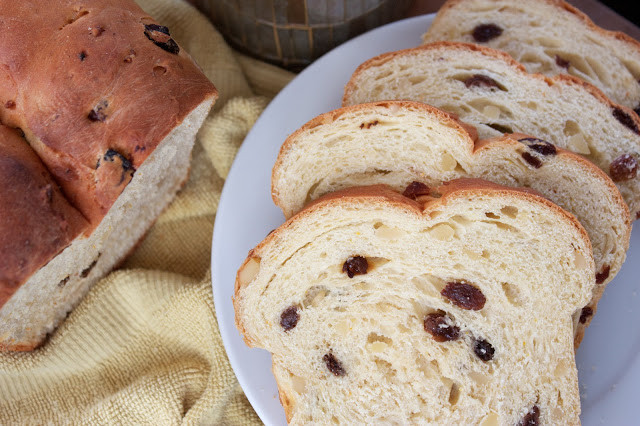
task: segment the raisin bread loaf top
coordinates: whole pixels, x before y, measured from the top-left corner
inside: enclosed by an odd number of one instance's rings
[[[570,316],[591,298],[594,269],[589,240],[575,218],[541,196],[476,180],[445,185],[418,203],[383,186],[351,188],[319,199],[274,231],[250,253],[237,274],[234,302],[237,326],[249,346],[263,348],[272,353],[275,374],[288,421],[293,424],[578,424],[580,409]]]
[[[217,96],[215,88],[186,53],[171,37],[169,29],[159,25],[132,1],[25,0],[4,2],[0,11],[0,121],[6,125],[21,128],[29,141],[73,205],[78,208],[94,227],[99,223],[139,167],[164,137],[204,100]]]
[[[30,275],[68,245],[80,234],[88,228],[88,223],[80,213],[69,204],[37,156],[16,130],[0,125],[0,213],[0,299],[0,308],[9,299],[19,285]]]
[[[597,88],[573,76],[563,75],[549,77],[539,74],[530,74],[506,53],[478,45],[455,42],[436,42],[415,48],[382,54],[361,64],[354,73],[346,86],[343,101],[344,105],[391,99],[409,99],[426,103],[456,114],[464,121],[477,127],[480,138],[487,138],[506,133],[518,132],[541,138],[561,147],[583,155],[597,165],[615,181],[630,209],[633,218],[637,218],[640,213],[640,177],[638,173],[638,162],[640,158],[640,118],[629,108],[613,103]]]
[[[533,137],[513,134],[484,140],[474,140],[474,131],[447,113],[425,104],[409,101],[382,101],[341,108],[316,117],[289,136],[282,147],[274,167],[272,177],[272,197],[288,218],[303,208],[304,204],[327,193],[357,185],[385,184],[413,198],[429,195],[432,189],[449,180],[466,177],[481,178],[507,186],[532,188],[575,216],[588,232],[593,248],[596,271],[594,278],[596,285],[591,302],[574,313],[577,348],[596,309],[597,304],[606,286],[619,271],[625,259],[631,233],[631,220],[628,209],[614,183],[595,165],[580,156]]]
[[[526,67],[529,72],[541,73],[549,76],[566,73],[579,77],[599,88],[615,102],[640,111],[640,43],[623,33],[604,30],[593,23],[587,16],[571,5],[561,0],[448,0],[442,7],[423,38],[425,43],[442,40],[473,42],[505,51]]]
[[[169,29],[156,23],[131,0],[91,0],[82,2],[73,0],[3,2],[0,11],[0,123],[23,130],[24,139],[4,128],[0,134],[0,151],[5,155],[0,163],[2,181],[13,185],[0,190],[2,205],[0,225],[3,235],[0,277],[0,350],[31,350],[38,346],[80,300],[93,284],[123,260],[171,200],[187,178],[195,135],[217,97],[216,89],[187,54],[171,37]]]

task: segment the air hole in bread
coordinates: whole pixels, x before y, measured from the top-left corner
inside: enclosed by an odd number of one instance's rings
[[[322,182],[322,180],[313,183],[307,192],[305,200],[305,204],[309,203],[311,201],[316,198],[314,193],[318,187]]]
[[[633,76],[634,80],[639,81],[640,79],[640,66],[636,63],[628,61],[622,61],[622,63],[629,73],[629,74]]]
[[[495,130],[503,134],[508,133],[513,133],[513,132],[512,128],[506,125],[502,125],[497,123],[480,123]]]
[[[472,221],[466,217],[461,215],[453,215],[449,220],[461,226],[468,226],[472,224]]]
[[[303,308],[313,307],[317,307],[322,301],[330,292],[324,285],[318,285],[310,287],[305,293],[302,303]]]
[[[576,267],[581,269],[586,268],[588,264],[584,255],[580,252],[576,250],[574,252],[574,262],[576,266]]]
[[[423,275],[425,276],[412,277],[411,281],[417,291],[427,296],[437,297],[446,284],[444,281],[432,276]]]
[[[497,426],[499,425],[497,413],[493,412],[490,412],[482,421],[479,426]]]
[[[489,382],[489,377],[481,373],[474,371],[472,371],[468,373],[468,377],[470,378],[480,386],[482,387],[486,386]]]
[[[569,120],[565,122],[563,132],[567,139],[567,148],[572,151],[577,153],[586,155],[591,153],[591,150],[587,141],[585,137],[578,124],[575,121]]]
[[[441,170],[446,171],[454,171],[458,165],[457,161],[456,161],[452,155],[446,152],[444,152],[441,157],[440,160],[440,166]]]
[[[500,216],[495,214],[491,212],[485,212],[485,216],[488,218],[495,219],[500,219]]]
[[[456,229],[449,224],[445,223],[439,223],[428,229],[426,231],[434,238],[441,241],[446,241],[451,239],[456,236]]]
[[[368,265],[367,271],[370,272],[374,269],[379,268],[390,262],[390,259],[382,257],[367,257],[367,261]]]
[[[534,39],[534,42],[538,44],[543,47],[550,48],[555,48],[560,46],[561,44],[560,40],[556,38],[550,37],[539,36]]]
[[[243,268],[241,268],[238,277],[239,284],[242,286],[248,285],[257,275],[259,271],[260,267],[261,257],[253,257],[248,260]]]
[[[602,64],[599,60],[595,60],[587,56],[585,59],[589,66],[596,75],[597,78],[605,85],[610,85],[611,83],[610,75],[602,65]]]
[[[453,381],[450,388],[448,402],[452,405],[456,405],[459,399],[460,395],[460,390],[458,385],[454,382]]]
[[[485,223],[489,223],[495,226],[500,229],[508,231],[517,233],[521,231],[517,228],[511,225],[507,224],[503,222],[495,221],[482,221]]]
[[[567,71],[570,74],[581,78],[588,77],[594,78],[595,74],[590,65],[581,57],[577,55],[565,52],[558,52],[554,53],[552,57],[555,57],[555,54],[559,54],[565,60],[569,61],[570,65]]]
[[[306,381],[304,378],[294,375],[290,373],[291,381],[293,390],[297,393],[299,394],[303,394],[306,390]]]
[[[504,281],[501,285],[504,294],[509,303],[515,306],[520,306],[524,303],[524,299],[518,287],[512,284],[505,282]]]
[[[393,346],[393,340],[383,335],[380,335],[376,333],[372,332],[367,337],[366,349],[372,353],[377,353],[385,351],[388,347]]]
[[[516,219],[519,211],[517,207],[513,206],[505,206],[500,210],[501,214],[508,217],[512,219]]]
[[[426,80],[427,76],[425,75],[417,75],[415,76],[411,76],[407,79],[412,85],[416,85],[421,83]]]
[[[389,240],[396,240],[400,239],[405,236],[407,232],[399,228],[384,225],[378,226],[375,231],[375,235],[379,238]]]
[[[354,289],[360,291],[367,291],[372,290],[376,287],[371,283],[363,281],[362,281],[357,283],[356,283],[351,287]]]
[[[569,373],[570,369],[570,367],[566,359],[563,359],[559,360],[554,371],[554,375],[559,378],[564,377]]]
[[[533,111],[537,111],[539,108],[539,106],[537,102],[533,101],[519,101],[518,104],[522,107],[529,109]]]

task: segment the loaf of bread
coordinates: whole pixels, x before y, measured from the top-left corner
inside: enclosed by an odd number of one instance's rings
[[[561,0],[448,0],[439,11],[430,27],[423,37],[424,42],[444,40],[477,43],[507,52],[530,72],[551,76],[564,73],[579,77],[599,88],[613,101],[640,112],[640,43],[624,33],[605,30],[595,25],[587,16],[571,5]]]
[[[640,177],[638,173],[638,161],[640,154],[640,119],[632,110],[611,102],[595,87],[575,77],[562,75],[549,78],[539,74],[528,74],[523,67],[505,53],[482,46],[453,42],[437,42],[416,48],[384,54],[365,62],[355,71],[346,87],[343,101],[344,105],[391,99],[409,99],[424,102],[458,115],[460,119],[477,127],[479,137],[486,138],[506,133],[517,132],[535,136],[582,155],[596,164],[615,181],[629,207],[634,220],[640,215]]]
[[[186,180],[195,135],[217,96],[216,90],[189,56],[171,37],[169,29],[156,23],[131,0],[54,1],[30,0],[3,3],[0,13],[0,122],[6,126],[20,129],[24,138],[5,128],[0,133],[0,149],[6,153],[0,173],[13,186],[0,188],[3,213],[0,217],[0,228],[3,233],[0,268],[0,350],[30,350],[37,346],[79,300],[94,282],[125,257]]]
[[[594,266],[587,234],[574,217],[546,199],[528,192],[473,180],[457,181],[436,189],[419,203],[382,186],[350,188],[319,199],[274,231],[250,253],[237,274],[234,302],[237,326],[249,346],[263,348],[272,353],[273,368],[288,421],[293,424],[533,424],[574,425],[579,423],[580,404],[574,355],[571,315],[591,300]]]
[[[451,179],[464,178],[481,178],[506,186],[531,188],[574,215],[588,232],[593,248],[596,271],[593,297],[589,304],[573,313],[577,347],[595,311],[606,284],[614,278],[624,262],[630,239],[631,221],[628,209],[614,183],[599,169],[586,159],[541,140],[523,135],[508,135],[474,142],[474,130],[443,111],[421,103],[409,101],[381,101],[343,108],[323,114],[313,119],[289,136],[283,145],[273,170],[272,193],[274,201],[288,218],[301,209],[304,204],[327,193],[357,185],[385,184],[414,198],[429,194],[431,189]]]

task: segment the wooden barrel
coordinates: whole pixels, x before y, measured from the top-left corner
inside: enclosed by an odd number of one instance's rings
[[[197,7],[210,17],[214,24],[232,46],[248,54],[293,70],[299,70],[337,45],[357,35],[377,26],[402,18],[411,4],[411,0],[193,0]]]

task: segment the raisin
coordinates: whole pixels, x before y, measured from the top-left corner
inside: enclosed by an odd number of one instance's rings
[[[109,104],[107,100],[102,100],[89,112],[88,117],[91,121],[98,121],[103,122],[106,120],[107,116],[105,111]]]
[[[587,306],[582,309],[579,321],[581,324],[585,324],[587,322],[588,318],[592,316],[593,314],[593,310],[592,308]]]
[[[343,272],[347,273],[348,277],[352,278],[356,275],[361,275],[367,273],[368,265],[367,258],[360,256],[354,256],[347,259],[343,265],[342,270]]]
[[[71,277],[67,276],[58,283],[58,287],[64,287]]]
[[[422,182],[412,181],[406,188],[403,193],[403,196],[416,200],[420,196],[429,195],[430,191],[428,186]]]
[[[135,169],[130,159],[129,159],[122,154],[117,151],[113,149],[108,149],[105,153],[103,157],[99,158],[96,164],[96,169],[101,166],[101,161],[115,162],[116,158],[120,161],[122,169],[121,177],[118,185],[122,184],[125,179],[127,174],[130,173],[132,177],[135,171]]]
[[[638,164],[636,158],[630,154],[623,154],[611,162],[610,167],[609,173],[612,179],[617,182],[622,181],[633,179],[637,176],[638,168]]]
[[[475,74],[465,80],[464,79],[464,83],[467,88],[476,87],[480,87],[495,88],[502,89],[499,83],[493,79],[487,76],[479,74]]]
[[[483,339],[479,339],[481,340],[476,340],[474,347],[474,353],[482,360],[486,362],[492,360],[494,356],[495,350],[491,344],[487,341]]]
[[[80,61],[84,61],[88,55],[87,55],[86,51],[81,51],[78,55],[78,56],[80,60]]]
[[[534,405],[524,417],[518,424],[518,426],[535,426],[539,425],[539,421],[540,411],[538,406]]]
[[[15,101],[11,100],[7,100],[5,104],[5,108],[10,109],[15,109],[16,105]]]
[[[528,152],[524,152],[521,154],[524,160],[536,169],[541,167],[543,165],[542,164],[541,160],[532,155]]]
[[[288,331],[296,327],[297,323],[299,319],[298,308],[293,305],[287,308],[281,313],[280,320],[280,324],[285,331]]]
[[[526,145],[530,149],[544,156],[555,155],[557,154],[557,149],[554,145],[544,140],[530,137],[517,140]]]
[[[86,278],[97,263],[97,259],[96,259],[86,268],[83,270],[82,271],[80,275],[82,278]]]
[[[635,133],[640,135],[640,130],[635,120],[629,114],[618,107],[613,107],[613,116],[622,124],[631,130]]]
[[[347,373],[341,364],[333,354],[333,353],[329,352],[322,357],[326,365],[330,372],[337,376],[343,376]]]
[[[371,128],[371,127],[379,124],[379,122],[378,120],[374,120],[374,121],[367,123],[361,123],[360,125],[360,129],[364,129],[364,128],[368,129]]]
[[[640,104],[633,109],[636,114],[640,116]]]
[[[555,61],[558,66],[563,68],[568,69],[570,65],[570,61],[567,60],[557,55],[555,57]]]
[[[168,27],[155,24],[144,24],[145,29],[144,32],[145,36],[155,44],[164,50],[170,53],[174,54],[178,54],[180,49],[176,42],[170,37],[170,33]]]
[[[437,342],[453,341],[459,338],[460,328],[452,324],[450,318],[443,313],[431,313],[425,317],[423,325],[426,332],[430,333]]]
[[[502,28],[492,23],[488,24],[481,24],[475,27],[473,31],[472,35],[475,41],[480,42],[486,42],[491,40],[501,35],[503,31]]]
[[[463,309],[470,310],[480,310],[485,306],[486,299],[480,289],[465,281],[456,281],[452,282],[448,282],[445,288],[441,292],[441,294],[452,302],[457,306]]]
[[[609,277],[610,271],[610,266],[608,265],[604,265],[601,270],[601,271],[596,273],[595,279],[597,284],[601,284]]]

